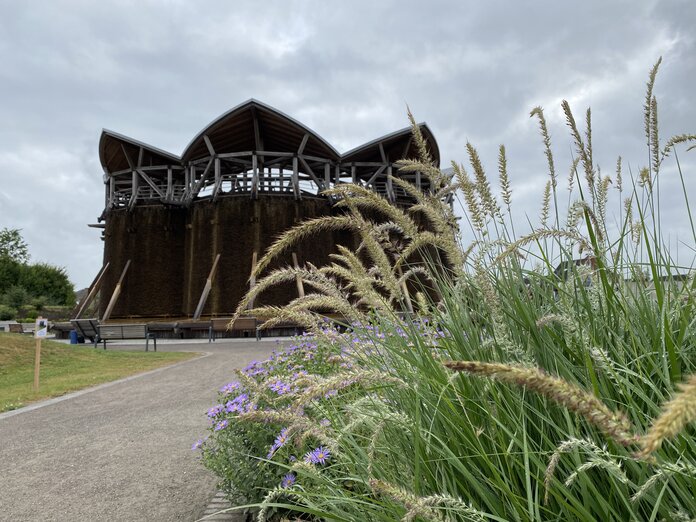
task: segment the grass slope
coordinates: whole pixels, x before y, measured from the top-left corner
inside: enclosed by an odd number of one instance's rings
[[[126,352],[96,349],[89,347],[67,345],[47,340],[42,342],[40,391],[33,393],[33,377],[35,342],[33,338],[16,334],[0,334],[0,412],[16,409],[33,401],[62,395],[66,393],[168,365],[195,356],[193,353],[151,352]]]

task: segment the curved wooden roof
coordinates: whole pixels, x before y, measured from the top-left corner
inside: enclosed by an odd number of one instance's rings
[[[99,143],[99,155],[102,166],[109,172],[117,172],[123,170],[132,169],[129,160],[134,166],[175,165],[181,164],[181,158],[175,155],[150,145],[109,130],[103,128]],[[143,151],[143,157],[139,158],[141,147]],[[140,165],[138,164],[140,158]]]
[[[417,158],[417,151],[412,139],[412,128],[409,126],[363,144],[343,154],[340,161],[344,164],[370,162],[387,163],[406,158]],[[440,160],[439,147],[432,132],[425,122],[417,124],[430,148],[430,153],[436,165],[439,166]],[[383,149],[386,158],[381,157]]]
[[[280,111],[255,99],[249,99],[218,117],[197,134],[187,146],[181,157],[134,139],[103,128],[99,144],[99,155],[102,166],[110,173],[131,169],[129,158],[133,166],[143,166],[166,165],[183,165],[192,160],[211,155],[205,136],[209,141],[216,154],[250,151],[266,151],[296,153],[322,158],[346,165],[353,163],[391,163],[403,158],[413,158],[418,155],[411,138],[411,127],[404,128],[363,144],[341,155],[334,147],[313,130]],[[439,147],[433,133],[426,123],[419,123],[419,127],[430,147],[431,154],[436,165],[440,163]],[[357,166],[359,177],[364,167]],[[141,148],[144,153],[139,157]]]
[[[303,124],[278,110],[255,99],[250,99],[227,112],[209,124],[191,141],[182,154],[183,163],[209,155],[209,150],[204,140],[204,136],[208,137],[214,150],[218,153],[225,153],[243,151],[268,151],[297,153],[303,143],[305,135],[309,136],[303,148],[303,154],[337,161],[341,155],[324,138]]]

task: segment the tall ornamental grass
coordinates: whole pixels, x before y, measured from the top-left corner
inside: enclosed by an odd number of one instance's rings
[[[266,474],[253,491],[264,519],[288,510],[305,519],[348,520],[693,520],[696,516],[696,446],[692,422],[696,420],[695,287],[691,269],[676,266],[661,237],[659,185],[667,164],[685,187],[676,147],[696,139],[695,135],[681,135],[660,142],[655,82],[659,61],[650,72],[645,105],[646,166],[633,173],[619,157],[612,177],[602,174],[594,163],[590,110],[579,125],[567,101],[562,104],[575,154],[566,180],[559,175],[543,110],[536,107],[530,114],[539,124],[549,177],[542,196],[540,222],[531,232],[516,236],[510,211],[513,201],[505,150],[501,145],[495,182],[490,179],[474,146],[467,143],[468,166],[455,164],[451,175],[434,168],[424,140],[413,126],[421,157],[401,163],[402,171],[421,171],[432,187],[426,195],[394,178],[417,203],[407,211],[390,206],[372,192],[348,185],[332,190],[346,210],[345,216],[310,221],[290,231],[272,247],[258,267],[259,275],[273,256],[315,231],[338,228],[355,230],[362,243],[356,253],[342,248],[330,266],[280,269],[263,277],[249,300],[273,284],[300,277],[315,291],[281,309],[261,307],[251,313],[301,322],[315,333],[314,343],[333,356],[334,366],[322,366],[322,375],[297,381],[294,401],[260,406],[267,413],[225,418],[233,429],[242,424],[255,435],[267,432],[262,443],[235,440],[236,450]],[[280,430],[293,426],[298,435],[291,450],[330,449],[330,460],[276,458],[274,453],[263,454]],[[461,246],[456,216],[448,202],[461,199],[475,241]],[[324,328],[318,318],[327,310],[338,311],[352,323],[344,334]],[[227,452],[222,428],[215,424],[203,451],[210,457]],[[225,481],[236,473],[236,460],[223,460],[216,470]],[[349,373],[364,372],[371,379],[346,380]],[[694,229],[685,188],[686,220]],[[322,382],[322,394],[313,395],[306,390]]]

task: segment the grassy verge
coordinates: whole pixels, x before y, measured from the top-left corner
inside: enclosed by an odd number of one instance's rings
[[[0,334],[0,412],[16,409],[36,400],[59,396],[63,394],[164,366],[193,357],[193,353],[151,352],[126,352],[97,350],[91,347],[67,345],[47,340],[42,343],[41,368],[41,383],[39,393],[32,390],[33,380],[35,343],[33,338],[15,334]]]

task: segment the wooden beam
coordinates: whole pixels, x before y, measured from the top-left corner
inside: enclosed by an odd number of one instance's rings
[[[257,164],[260,169],[263,169],[265,157],[261,154],[259,154],[259,151],[263,151],[264,147],[260,121],[258,117],[258,112],[255,107],[252,107],[251,112],[252,112],[254,129],[255,148],[255,152],[258,157]]]
[[[202,313],[204,307],[206,303],[210,292],[212,288],[212,281],[213,281],[221,254],[218,253],[216,256],[200,297],[198,304],[195,311],[192,319],[195,321],[199,320]]]
[[[387,165],[382,165],[373,175],[368,181],[365,186],[368,186],[374,183],[378,176],[385,170],[386,166]]]
[[[104,275],[110,266],[110,262],[107,262],[100,270],[90,286],[86,297],[76,308],[71,315],[73,319],[79,319],[81,315],[93,300],[99,290]]]
[[[380,141],[379,145],[379,149],[383,164],[384,163],[388,163],[388,159],[385,153],[384,148],[382,143]]]
[[[298,297],[305,297],[305,292],[302,278],[298,273],[296,276],[296,284],[298,292]],[[292,257],[293,265],[295,269],[299,269],[298,259],[296,253],[292,251]]]
[[[297,152],[298,155],[302,155],[309,138],[309,133],[305,133],[302,140]]]
[[[324,189],[327,190],[330,188],[330,179],[331,167],[329,163],[325,163],[324,168]]]
[[[240,152],[226,153],[218,154],[217,156],[222,159],[233,158],[239,157],[250,156],[252,155],[254,151],[244,151]]]
[[[259,172],[257,156],[255,153],[252,157],[252,180],[251,193],[252,199],[257,199],[258,197]]]
[[[255,151],[263,150],[263,144],[260,131],[260,126],[256,109],[252,107],[251,111],[253,119],[254,134],[255,144]]]
[[[211,156],[215,156],[215,151],[211,142],[211,141],[207,135],[204,135],[203,138],[207,148],[210,155]]]
[[[116,285],[113,292],[110,300],[108,304],[105,312],[101,320],[102,322],[108,320],[117,302],[121,292],[122,284],[132,260],[129,259],[126,264]]]
[[[138,168],[136,171],[146,182],[161,198],[165,198],[166,196],[148,175],[140,169]]]
[[[142,165],[143,160],[144,156],[144,149],[142,146],[138,148],[140,149],[139,150],[137,163],[137,167],[140,168]]]
[[[325,162],[330,162],[329,158],[324,157],[320,157],[311,155],[303,154],[300,155],[306,159],[306,160],[320,162],[324,163]]]
[[[168,199],[172,199],[173,197],[173,171],[170,165],[167,170],[167,185],[166,198]]]
[[[114,201],[115,196],[116,186],[115,177],[111,176],[109,183],[109,208],[113,207],[115,200]]]
[[[307,175],[308,174],[318,187],[320,191],[321,190],[323,185],[323,182],[316,176],[311,168],[303,156],[299,156],[299,159],[306,170]]]
[[[133,170],[132,172],[131,191],[131,198],[129,202],[129,210],[132,210],[136,203],[138,194],[138,175],[137,171]]]
[[[411,135],[405,145],[405,147],[401,156],[401,157],[397,159],[404,159],[407,157],[408,151],[410,148],[413,138],[413,136]]]
[[[293,166],[292,183],[295,199],[301,199],[301,193],[299,185],[299,175],[298,158],[295,156],[292,163]]]
[[[121,148],[129,166],[129,170],[133,171],[136,168],[133,162],[125,148],[123,144],[121,144]]]
[[[258,251],[254,250],[252,256],[252,260],[250,276],[249,281],[249,289],[251,290],[255,287],[256,283],[256,278],[254,274],[257,262],[257,252]],[[247,310],[253,309],[254,305],[254,299],[251,299],[247,306]]]
[[[189,200],[197,196],[207,178],[211,168],[214,162],[214,158],[211,157],[208,162],[200,180],[196,183],[195,178],[195,174],[192,183],[195,183],[195,185],[190,195]]]
[[[353,184],[358,184],[357,169],[355,165],[356,164],[351,164],[351,180]]]
[[[221,167],[219,158],[215,157],[214,162],[214,169],[215,183],[213,193],[213,201],[216,200],[220,189],[222,180],[221,177]]]

